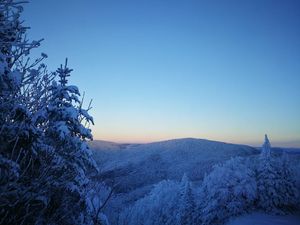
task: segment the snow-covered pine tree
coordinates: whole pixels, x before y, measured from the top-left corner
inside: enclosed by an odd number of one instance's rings
[[[277,158],[271,155],[271,146],[269,141],[267,135],[265,135],[265,141],[262,147],[260,158],[256,173],[257,173],[257,204],[258,208],[262,209],[268,212],[275,213],[284,213],[289,211],[295,207],[297,196],[297,190],[293,175],[291,171],[290,165],[285,157],[281,157]]]
[[[198,223],[197,218],[196,211],[196,205],[194,201],[194,198],[190,182],[185,172],[184,174],[181,181],[180,186],[179,200],[178,219],[179,225],[183,224],[186,225],[193,225]]]
[[[93,118],[88,114],[88,110],[82,109],[82,101],[79,100],[80,93],[77,87],[72,85],[68,85],[68,78],[72,70],[67,67],[67,59],[65,65],[58,68],[56,72],[59,78],[58,82],[54,81],[50,87],[50,96],[46,111],[47,111],[47,126],[45,132],[45,140],[46,144],[52,146],[55,150],[55,156],[52,161],[52,168],[55,169],[55,178],[56,182],[51,192],[53,208],[55,217],[50,218],[69,224],[83,224],[85,219],[83,215],[87,210],[84,194],[84,187],[88,184],[87,171],[90,169],[96,169],[97,167],[92,157],[86,141],[92,139],[91,131],[85,124],[93,123]],[[58,205],[62,206],[54,209]]]
[[[277,193],[275,185],[279,179],[277,170],[274,159],[271,156],[271,146],[267,135],[265,135],[265,140],[263,144],[260,156],[260,159],[257,170],[257,187],[258,207],[268,212],[278,212],[276,205],[280,197]]]
[[[271,153],[271,146],[269,141],[267,135],[265,135],[265,140],[263,144],[260,156],[260,159],[257,170],[257,182],[258,194],[257,192],[258,200],[258,207],[270,212],[274,211],[276,208],[273,201],[275,198],[276,192],[274,188],[276,178],[277,180],[277,174],[276,169],[274,166],[274,162],[272,161],[270,151]]]
[[[265,134],[265,138],[264,142],[262,146],[260,157],[261,160],[266,161],[270,161],[271,159],[271,145],[269,140],[267,136],[267,134]]]

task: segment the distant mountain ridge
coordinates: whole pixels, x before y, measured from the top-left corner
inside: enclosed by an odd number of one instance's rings
[[[206,172],[210,171],[213,165],[236,156],[249,156],[259,154],[259,150],[250,146],[233,144],[202,139],[187,138],[155,142],[146,144],[119,144],[111,142],[101,141],[95,141],[90,144],[97,162],[105,179],[113,179],[119,183],[124,184],[124,188],[120,188],[120,192],[129,190],[156,183],[164,179],[174,179],[178,180],[182,178],[183,173],[187,173],[191,180],[201,180]],[[126,180],[126,184],[121,181]]]

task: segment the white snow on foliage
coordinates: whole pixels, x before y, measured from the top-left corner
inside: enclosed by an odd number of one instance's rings
[[[222,164],[215,166],[213,171],[209,175],[205,177],[202,186],[203,197],[202,210],[202,219],[205,224],[217,224],[231,217],[248,212],[251,208],[256,198],[256,192],[257,186],[254,173],[242,158],[234,158]]]
[[[0,0],[0,7],[0,195],[0,224],[80,224],[85,225],[106,224],[103,213],[98,213],[98,217],[88,210],[86,195],[86,187],[90,179],[90,173],[97,173],[97,167],[85,142],[93,138],[88,124],[93,123],[92,118],[88,113],[88,109],[84,110],[82,101],[79,101],[79,89],[73,85],[69,85],[67,80],[72,70],[67,66],[67,62],[54,72],[48,71],[47,66],[41,62],[48,56],[43,52],[39,58],[31,59],[30,54],[31,50],[40,46],[41,41],[30,41],[27,34],[28,26],[20,19],[25,1],[9,0]]]

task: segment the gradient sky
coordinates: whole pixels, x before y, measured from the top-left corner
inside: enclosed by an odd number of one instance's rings
[[[46,62],[53,70],[63,62],[65,57],[69,57],[69,64],[74,70],[70,81],[86,93],[87,100],[93,98],[93,108],[91,112],[95,120],[93,131],[95,139],[99,139],[123,142],[146,142],[165,139],[185,137],[203,138],[238,143],[257,145],[263,141],[264,133],[268,134],[273,145],[300,147],[300,1],[276,0],[201,1],[149,0],[123,1],[109,0],[32,0],[26,5],[23,17],[31,27],[30,38],[45,38],[43,46],[34,53],[46,52],[49,57]]]

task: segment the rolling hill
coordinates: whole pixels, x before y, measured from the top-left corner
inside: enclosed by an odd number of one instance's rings
[[[102,179],[109,180],[113,180],[118,184],[118,192],[126,192],[149,185],[154,184],[164,179],[169,179],[180,180],[183,174],[187,173],[188,177],[193,181],[197,181],[202,179],[205,173],[209,172],[214,164],[221,162],[235,156],[251,156],[259,153],[259,150],[249,146],[232,144],[201,139],[186,138],[184,139],[177,139],[146,144],[119,144],[111,142],[99,141],[94,141],[91,145],[95,158],[100,167],[102,174]]]

